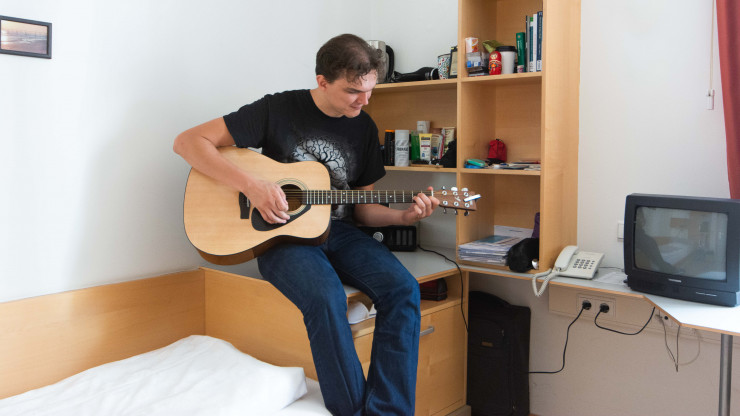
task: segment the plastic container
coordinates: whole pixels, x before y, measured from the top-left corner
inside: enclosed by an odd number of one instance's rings
[[[401,167],[405,166],[409,166],[409,142],[410,134],[409,130],[395,130],[395,161],[394,165]]]
[[[501,46],[496,48],[496,51],[501,54],[501,74],[511,74],[516,72],[517,51],[514,46]]]
[[[416,131],[412,131],[410,134],[410,154],[409,158],[411,162],[416,161],[420,159],[420,146],[419,133]]]

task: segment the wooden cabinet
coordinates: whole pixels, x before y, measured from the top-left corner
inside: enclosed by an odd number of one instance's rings
[[[419,346],[419,353],[416,394],[416,415],[446,415],[463,406],[466,400],[465,394],[466,344],[467,339],[463,311],[467,314],[466,303],[463,303],[460,295],[463,282],[458,273],[444,278],[448,287],[448,299],[441,301],[422,301]],[[366,375],[370,364],[372,340],[373,319],[353,326],[356,350]]]
[[[540,213],[540,269],[550,268],[563,246],[576,243],[578,138],[580,43],[580,0],[459,0],[458,31],[458,45],[462,46],[456,79],[378,85],[366,109],[378,125],[379,130],[402,128],[414,129],[417,120],[431,120],[434,127],[457,126],[457,169],[444,169],[455,174],[457,183],[481,194],[476,212],[467,217],[459,216],[456,221],[456,246],[491,235],[495,225],[533,228],[535,213]],[[543,10],[543,37],[542,72],[475,77],[468,77],[464,65],[464,38],[474,36],[481,40],[494,39],[508,45],[515,45],[515,33],[523,31],[525,15],[529,15]],[[484,169],[464,169],[464,161],[469,158],[486,159],[489,141],[498,138],[506,142],[509,161],[536,159],[541,161],[542,171],[507,171]],[[405,175],[425,168],[390,168],[392,175]],[[429,173],[440,169],[428,168]]]
[[[302,366],[307,376],[316,379],[316,371],[314,367],[307,334],[300,311],[266,280],[244,276],[258,273],[236,274],[204,267],[205,277],[205,322],[206,334],[229,341],[238,348],[261,360],[283,366]],[[467,317],[467,302],[461,294],[467,293],[467,274],[460,275],[456,269],[417,278],[419,282],[441,278],[447,280],[447,299],[440,301],[421,300],[421,329],[424,334],[420,338],[417,386],[417,415],[445,415],[465,405],[466,333],[463,311]],[[369,369],[375,318],[351,326],[358,355],[366,375]],[[358,300],[368,302],[367,296],[359,292],[348,293],[348,301]]]

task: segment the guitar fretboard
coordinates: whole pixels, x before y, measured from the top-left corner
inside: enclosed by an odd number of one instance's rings
[[[433,196],[433,191],[394,191],[374,190],[370,191],[356,190],[306,190],[301,192],[301,203],[311,205],[356,204],[374,204],[397,203],[411,203],[416,195],[423,193],[429,196]]]

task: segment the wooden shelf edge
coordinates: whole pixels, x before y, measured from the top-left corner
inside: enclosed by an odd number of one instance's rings
[[[466,85],[469,84],[489,84],[512,85],[516,85],[534,83],[541,83],[543,78],[543,72],[528,72],[526,73],[521,73],[501,75],[493,75],[473,77],[464,77],[460,79],[461,83]]]
[[[408,167],[392,166],[385,166],[385,171],[408,172],[439,173],[454,173],[459,172],[465,174],[498,175],[521,176],[541,176],[541,171],[531,170],[518,170],[496,169],[479,169],[459,168],[423,167],[412,166]]]
[[[397,166],[385,166],[385,171],[394,171],[415,172],[419,172],[432,173],[441,172],[454,173],[457,171],[456,168],[450,168],[436,167],[440,165],[430,165],[429,167],[421,166],[411,166],[407,167]]]
[[[498,175],[521,176],[541,176],[541,171],[533,170],[520,170],[498,169],[477,169],[463,168],[459,171],[464,174],[491,175]]]
[[[377,84],[374,89],[374,93],[389,93],[417,91],[455,89],[460,84],[485,84],[514,85],[536,83],[541,83],[543,78],[543,72],[530,72],[526,73],[521,73],[491,76],[465,77],[452,79],[434,80],[417,81],[397,83],[391,83]]]
[[[435,80],[417,81],[397,83],[391,83],[377,84],[374,89],[374,93],[391,93],[411,91],[440,90],[457,88],[458,80],[456,79],[446,79],[442,80]]]

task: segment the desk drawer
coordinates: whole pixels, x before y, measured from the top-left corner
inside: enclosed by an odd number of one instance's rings
[[[419,349],[419,359],[417,377],[416,404],[416,415],[425,415],[446,414],[464,405],[465,343],[466,343],[464,325],[458,304],[421,317],[421,333]],[[370,356],[372,345],[372,333],[355,338],[355,345],[360,360],[366,375],[370,364]]]

